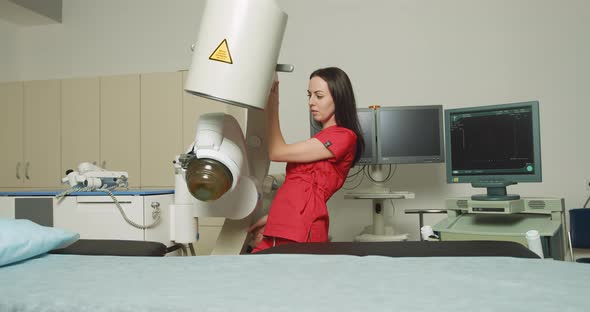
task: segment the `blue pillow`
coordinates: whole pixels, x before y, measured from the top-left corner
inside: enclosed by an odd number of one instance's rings
[[[62,248],[67,246],[79,239],[79,234],[65,230],[51,227],[47,227],[39,225],[29,220],[21,219],[0,219],[0,267],[12,263],[31,258],[57,248]]]

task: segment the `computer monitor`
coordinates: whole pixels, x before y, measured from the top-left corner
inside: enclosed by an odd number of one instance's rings
[[[539,101],[526,102],[453,109],[445,110],[445,128],[447,157],[446,170],[448,183],[471,183],[473,187],[487,187],[487,194],[471,196],[475,200],[509,200],[521,198],[517,195],[509,195],[506,190],[506,186],[522,182],[542,182],[539,113]]]
[[[376,164],[376,145],[375,122],[375,116],[374,109],[370,108],[357,108],[357,112],[360,125],[364,140],[365,146],[364,151],[358,162],[359,165]],[[322,125],[315,121],[310,114],[310,136],[312,137],[320,131],[322,130]]]
[[[431,105],[429,106],[411,106],[381,107],[376,110],[377,158],[377,163],[382,164],[434,163],[444,162],[443,105]]]

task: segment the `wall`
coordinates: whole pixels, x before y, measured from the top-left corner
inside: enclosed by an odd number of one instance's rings
[[[40,15],[47,18],[51,21],[57,22],[61,22],[62,12],[62,0],[46,0],[42,1],[30,0],[10,0],[13,2],[24,8],[30,10],[36,14]]]
[[[554,1],[548,0],[447,0],[394,0],[279,0],[279,5],[290,15],[279,62],[295,64],[296,72],[281,75],[281,126],[288,142],[306,139],[309,133],[306,91],[308,75],[312,70],[322,66],[336,65],[348,71],[354,85],[359,107],[442,104],[447,108],[536,100],[541,102],[543,183],[525,183],[510,187],[509,191],[528,196],[565,196],[568,208],[581,206],[588,195],[583,183],[590,174],[590,164],[584,157],[590,153],[584,134],[590,110],[587,102],[590,97],[590,35],[590,3],[583,0]],[[18,70],[0,74],[3,80],[23,80],[91,76],[121,73],[171,71],[188,68],[190,61],[190,45],[196,34],[203,2],[193,0],[157,1],[127,0],[85,1],[65,0],[63,4],[63,23],[59,25],[19,28],[15,54],[10,53],[0,61],[3,67],[16,62]],[[415,191],[417,199],[393,202],[396,206],[394,222],[398,229],[417,238],[417,216],[402,214],[404,208],[441,208],[445,198],[482,192],[467,185],[446,185],[443,164],[399,165],[391,183],[392,189]],[[331,233],[335,240],[349,240],[371,221],[370,201],[344,200],[342,190],[329,201],[331,216]],[[284,165],[272,164],[271,172],[283,171]],[[426,223],[433,223],[443,216],[427,216]]]
[[[17,27],[14,25],[4,21],[0,20],[0,42],[3,44],[0,44],[0,81],[12,80],[16,80],[18,76],[17,72],[17,68],[15,63],[16,55],[16,47]]]
[[[114,0],[98,1],[85,0],[79,1],[63,1],[63,23],[54,25],[23,27],[20,31],[18,50],[20,57],[19,64],[19,79],[27,80],[93,76],[128,73],[172,71],[189,68],[191,57],[190,45],[196,40],[196,34],[204,2],[191,0],[160,1],[156,0],[132,0],[118,1]]]

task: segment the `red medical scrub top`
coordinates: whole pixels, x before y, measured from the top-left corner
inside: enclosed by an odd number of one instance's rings
[[[355,156],[357,137],[354,132],[346,128],[338,126],[331,126],[321,131],[314,136],[326,146],[332,153],[333,157],[318,161],[307,163],[287,163],[285,183],[278,190],[271,205],[264,232],[265,236],[277,237],[299,242],[324,242],[328,241],[329,218],[326,203],[329,199],[343,184],[352,165]]]

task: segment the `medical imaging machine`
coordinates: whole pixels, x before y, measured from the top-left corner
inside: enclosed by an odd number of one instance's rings
[[[446,152],[447,156],[446,169],[448,183],[471,183],[473,187],[487,189],[486,194],[474,195],[468,198],[451,198],[446,200],[447,217],[432,228],[440,234],[441,240],[491,240],[514,241],[530,247],[526,237],[528,232],[535,231],[540,239],[543,256],[564,261],[567,248],[564,198],[554,197],[521,197],[516,194],[508,194],[507,187],[520,182],[541,182],[542,178],[539,110],[539,101],[524,102],[451,109],[445,111]]]
[[[204,114],[199,117],[194,141],[183,154],[177,156],[174,162],[175,178],[175,189],[174,204],[170,205],[171,221],[171,240],[178,243],[191,245],[198,235],[198,217],[226,217],[213,254],[237,254],[243,252],[246,245],[247,230],[258,213],[262,202],[262,183],[268,172],[269,162],[267,152],[265,107],[270,89],[277,71],[288,72],[294,70],[292,65],[276,65],[288,16],[279,9],[274,0],[247,1],[243,0],[214,0],[206,3],[197,40],[193,47],[193,58],[185,86],[186,92],[236,106],[247,108],[246,132],[245,136],[235,118],[225,113]]]

